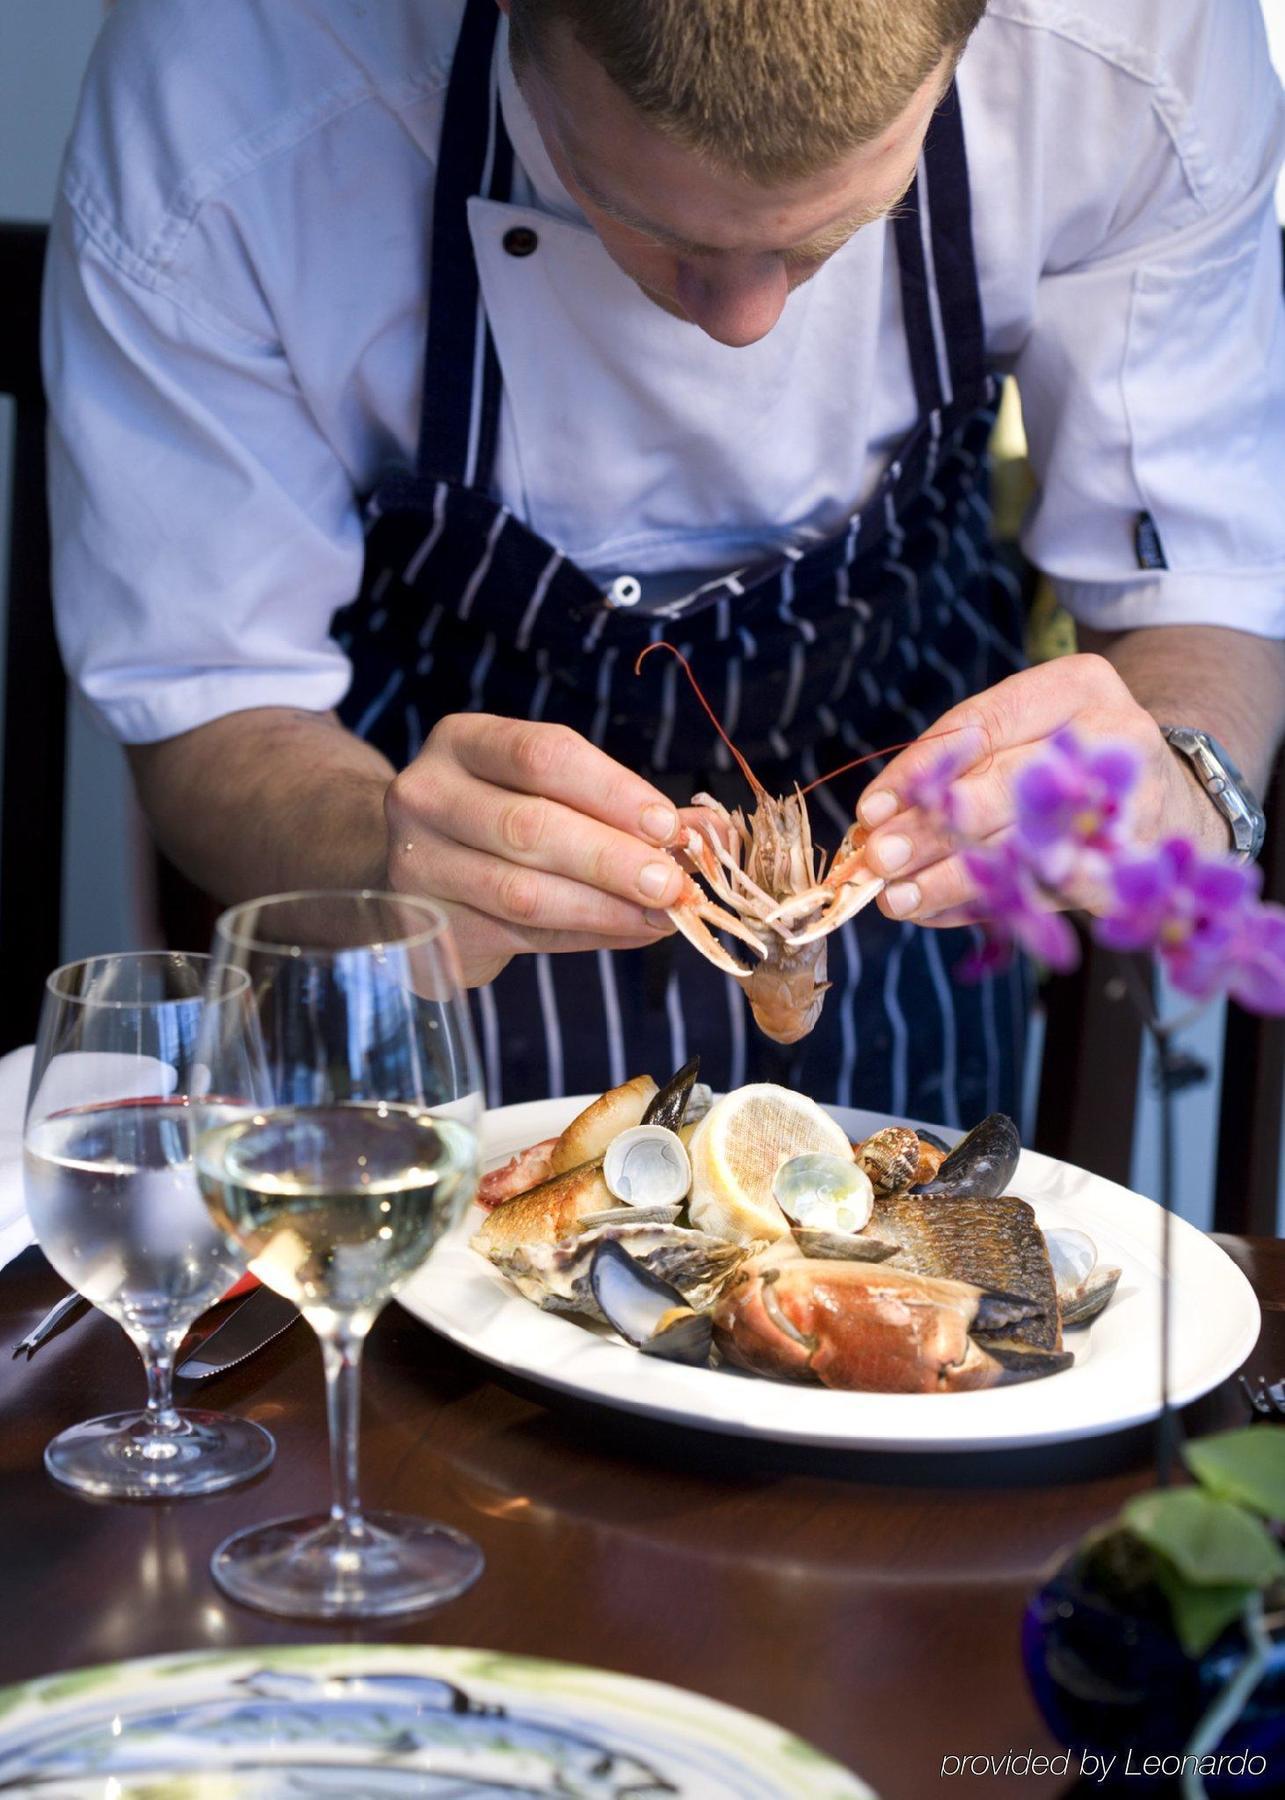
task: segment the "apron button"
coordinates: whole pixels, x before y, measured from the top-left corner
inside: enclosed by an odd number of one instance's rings
[[[524,226],[515,226],[506,231],[502,240],[503,249],[511,256],[523,258],[532,254],[538,246],[538,236],[535,230]]]
[[[637,604],[642,596],[641,584],[635,577],[626,575],[615,578],[610,585],[605,596],[607,605],[613,608],[629,608]]]

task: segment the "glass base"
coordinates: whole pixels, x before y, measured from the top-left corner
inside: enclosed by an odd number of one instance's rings
[[[179,1430],[158,1432],[147,1413],[125,1413],[97,1418],[69,1428],[49,1443],[44,1452],[45,1467],[55,1480],[78,1492],[109,1499],[171,1499],[213,1493],[248,1479],[270,1465],[277,1447],[268,1432],[248,1421],[208,1411],[178,1411]]]
[[[355,1532],[327,1514],[276,1520],[229,1537],[216,1549],[210,1565],[215,1581],[230,1597],[253,1607],[284,1616],[327,1619],[383,1617],[426,1610],[460,1594],[476,1580],[485,1564],[481,1550],[469,1538],[447,1526],[400,1515],[378,1512],[365,1516]]]

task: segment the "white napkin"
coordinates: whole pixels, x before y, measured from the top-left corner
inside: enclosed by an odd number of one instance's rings
[[[34,1046],[25,1046],[0,1058],[0,1267],[8,1263],[34,1240],[25,1205],[22,1150],[23,1128]]]

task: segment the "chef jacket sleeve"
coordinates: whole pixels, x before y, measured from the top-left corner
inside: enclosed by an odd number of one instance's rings
[[[321,711],[338,704],[349,683],[348,663],[327,630],[334,611],[353,597],[360,579],[363,534],[352,481],[307,409],[280,346],[219,315],[200,295],[152,279],[106,231],[91,233],[64,197],[54,217],[46,282],[44,361],[50,409],[50,490],[57,625],[67,668],[108,730],[126,742],[155,742],[248,707],[288,706]]]
[[[1205,15],[1209,77],[1183,107],[1163,117],[1169,170],[1148,229],[1145,200],[1122,239],[1062,264],[1054,250],[1038,287],[1033,328],[1014,363],[1039,492],[1022,537],[1029,559],[1048,574],[1074,617],[1103,630],[1194,623],[1228,626],[1264,636],[1285,636],[1285,328],[1281,242],[1272,193],[1285,139],[1285,106],[1252,8],[1217,7]],[[1181,212],[1172,203],[1181,182]]]

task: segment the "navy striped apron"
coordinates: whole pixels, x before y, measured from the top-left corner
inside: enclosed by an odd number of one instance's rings
[[[653,658],[635,679],[638,650],[664,636],[684,650],[724,723],[769,791],[783,794],[861,755],[922,733],[953,703],[1021,666],[1019,594],[990,551],[986,456],[998,389],[986,366],[961,113],[953,85],[931,123],[916,183],[894,221],[905,329],[920,417],[868,502],[836,536],[806,550],[766,546],[763,559],[651,610],[633,582],[608,593],[495,499],[491,488],[501,397],[501,370],[482,304],[466,214],[470,196],[508,199],[514,162],[493,79],[495,0],[469,0],[448,91],[434,206],[426,370],[417,467],[388,472],[369,501],[363,588],[332,626],[354,667],[342,719],[403,767],[441,715],[468,710],[568,724],[682,804],[701,789],[734,806],[752,798],[671,659]],[[676,935],[644,951],[521,956],[473,998],[491,1105],[600,1089],[644,1070],[661,1080],[698,1051],[704,1077],[718,1088],[771,1079],[831,1101],[960,1125],[1018,1104],[1027,997],[1024,971],[968,989],[951,978],[973,935],[891,922],[870,906],[829,939],[829,992],[817,1028],[796,1046],[777,1046],[758,1033],[739,987]],[[812,795],[814,834],[833,849],[878,761]]]

